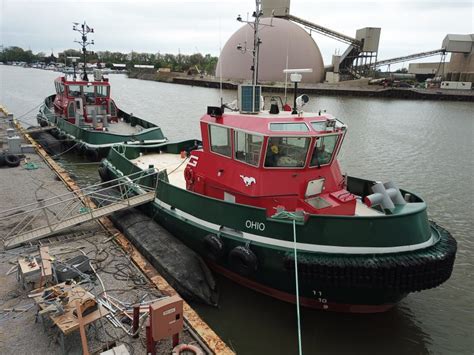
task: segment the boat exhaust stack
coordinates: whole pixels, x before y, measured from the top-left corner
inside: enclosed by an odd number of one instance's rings
[[[395,207],[395,205],[403,205],[407,203],[403,197],[400,191],[392,181],[390,181],[384,184],[380,182],[375,183],[372,187],[373,194],[369,195],[364,198],[364,203],[369,207],[380,205],[384,210],[388,210],[392,211]]]

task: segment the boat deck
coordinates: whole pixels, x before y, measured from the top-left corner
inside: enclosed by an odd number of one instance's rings
[[[118,122],[110,122],[108,126],[108,130],[110,133],[124,135],[130,135],[137,134],[144,130],[145,129],[141,126],[137,125],[134,127],[124,121],[119,120]],[[92,130],[92,125],[91,128]]]
[[[150,165],[152,165],[159,170],[166,170],[168,175],[169,182],[173,185],[186,190],[186,182],[184,176],[184,170],[186,166],[187,159],[183,159],[180,154],[176,154],[164,153],[160,154],[156,153],[144,155],[130,161],[138,167],[143,170],[148,169]]]
[[[369,207],[363,203],[360,199],[357,199],[355,216],[360,216],[364,217],[375,216],[384,216],[385,214],[379,211]]]
[[[132,163],[141,169],[146,170],[151,165],[160,170],[165,170],[167,171],[170,184],[183,189],[186,189],[186,182],[184,176],[184,171],[186,167],[187,159],[183,159],[179,154],[161,153],[163,154],[153,153],[141,156],[135,159],[131,160]],[[367,206],[359,199],[357,199],[355,215],[358,216],[364,217],[383,216],[385,214]]]

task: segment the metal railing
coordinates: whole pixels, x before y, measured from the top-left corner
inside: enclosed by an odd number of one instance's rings
[[[156,169],[150,169],[145,171],[141,171],[112,180],[90,186],[46,199],[39,200],[33,203],[0,211],[0,222],[7,221],[15,225],[2,239],[6,248],[12,247],[48,236],[76,225],[105,216],[117,211],[126,209],[150,202],[154,199],[158,173]],[[142,183],[144,179],[152,179],[152,186]]]

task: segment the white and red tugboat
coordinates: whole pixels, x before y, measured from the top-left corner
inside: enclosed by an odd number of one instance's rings
[[[306,113],[292,114],[288,112],[247,114],[232,112],[221,112],[221,108],[211,108],[201,120],[202,146],[197,149],[194,141],[143,147],[114,146],[100,169],[102,178],[117,178],[152,166],[160,170],[155,202],[148,206],[148,213],[186,244],[205,258],[213,269],[246,286],[282,300],[295,301],[295,281],[294,258],[296,249],[298,265],[300,303],[304,306],[347,312],[379,312],[389,309],[409,293],[438,286],[450,277],[456,253],[456,242],[447,231],[428,220],[426,203],[414,193],[400,190],[391,183],[380,183],[342,175],[337,158],[347,127],[332,116]],[[182,151],[191,150],[189,157],[183,158]]]
[[[239,111],[225,111],[224,107],[210,107],[200,121],[201,140],[145,146],[114,145],[98,171],[103,179],[117,178],[152,167],[159,170],[158,182],[149,180],[150,186],[156,186],[156,201],[146,206],[147,212],[183,242],[202,256],[214,270],[245,286],[285,301],[295,302],[297,283],[301,305],[325,310],[351,312],[382,312],[388,310],[409,293],[437,287],[450,278],[458,245],[449,232],[428,220],[426,201],[414,193],[399,189],[391,182],[383,183],[343,175],[337,158],[347,132],[347,126],[331,115],[303,112],[296,102],[307,102],[306,97],[295,98],[292,112],[286,111],[274,99],[268,111],[261,110],[261,90],[254,69],[253,85],[239,87]],[[258,8],[255,23],[256,43],[258,47]],[[296,69],[293,78],[296,83],[302,75]],[[258,48],[255,52],[253,70],[258,63]],[[296,283],[296,265],[299,277]]]
[[[64,142],[67,149],[73,146],[93,160],[97,161],[106,156],[110,147],[114,144],[119,143],[135,144],[162,143],[167,141],[160,128],[154,124],[120,110],[110,96],[111,88],[108,78],[104,78],[100,70],[95,70],[93,75],[87,74],[86,61],[86,47],[94,42],[87,42],[87,34],[94,31],[85,24],[75,26],[75,30],[80,32],[82,39],[81,43],[84,56],[83,69],[78,79],[75,70],[72,75],[65,75],[57,78],[54,82],[56,94],[47,97],[37,116],[38,121],[41,126],[53,125],[57,128],[50,132],[57,138]]]

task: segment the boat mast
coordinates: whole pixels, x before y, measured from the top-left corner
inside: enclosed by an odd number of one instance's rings
[[[258,85],[258,80],[259,52],[259,48],[261,41],[258,35],[259,30],[260,18],[263,14],[263,12],[261,9],[261,0],[256,0],[256,10],[253,14],[255,19],[254,24],[254,38],[253,59],[253,63],[252,68],[253,72],[253,76],[252,85]]]
[[[75,40],[74,42],[78,43],[82,46],[83,60],[83,71],[82,80],[87,81],[88,81],[88,78],[86,70],[86,56],[87,52],[86,47],[89,45],[94,45],[94,39],[90,42],[87,41],[87,34],[92,33],[94,33],[94,29],[87,26],[86,22],[84,20],[84,24],[79,25],[79,23],[74,23],[73,30],[79,32],[81,35],[81,41],[79,41]]]
[[[254,21],[243,21],[239,14],[236,20],[243,23],[246,23],[253,28],[254,36],[253,40],[252,61],[251,72],[252,70],[252,85],[258,85],[258,77],[259,55],[259,47],[262,42],[258,34],[259,33],[260,19],[263,15],[263,12],[261,6],[262,0],[256,0],[256,9],[253,13]],[[247,52],[246,43],[244,48],[240,43],[237,47],[237,49],[244,53]]]

